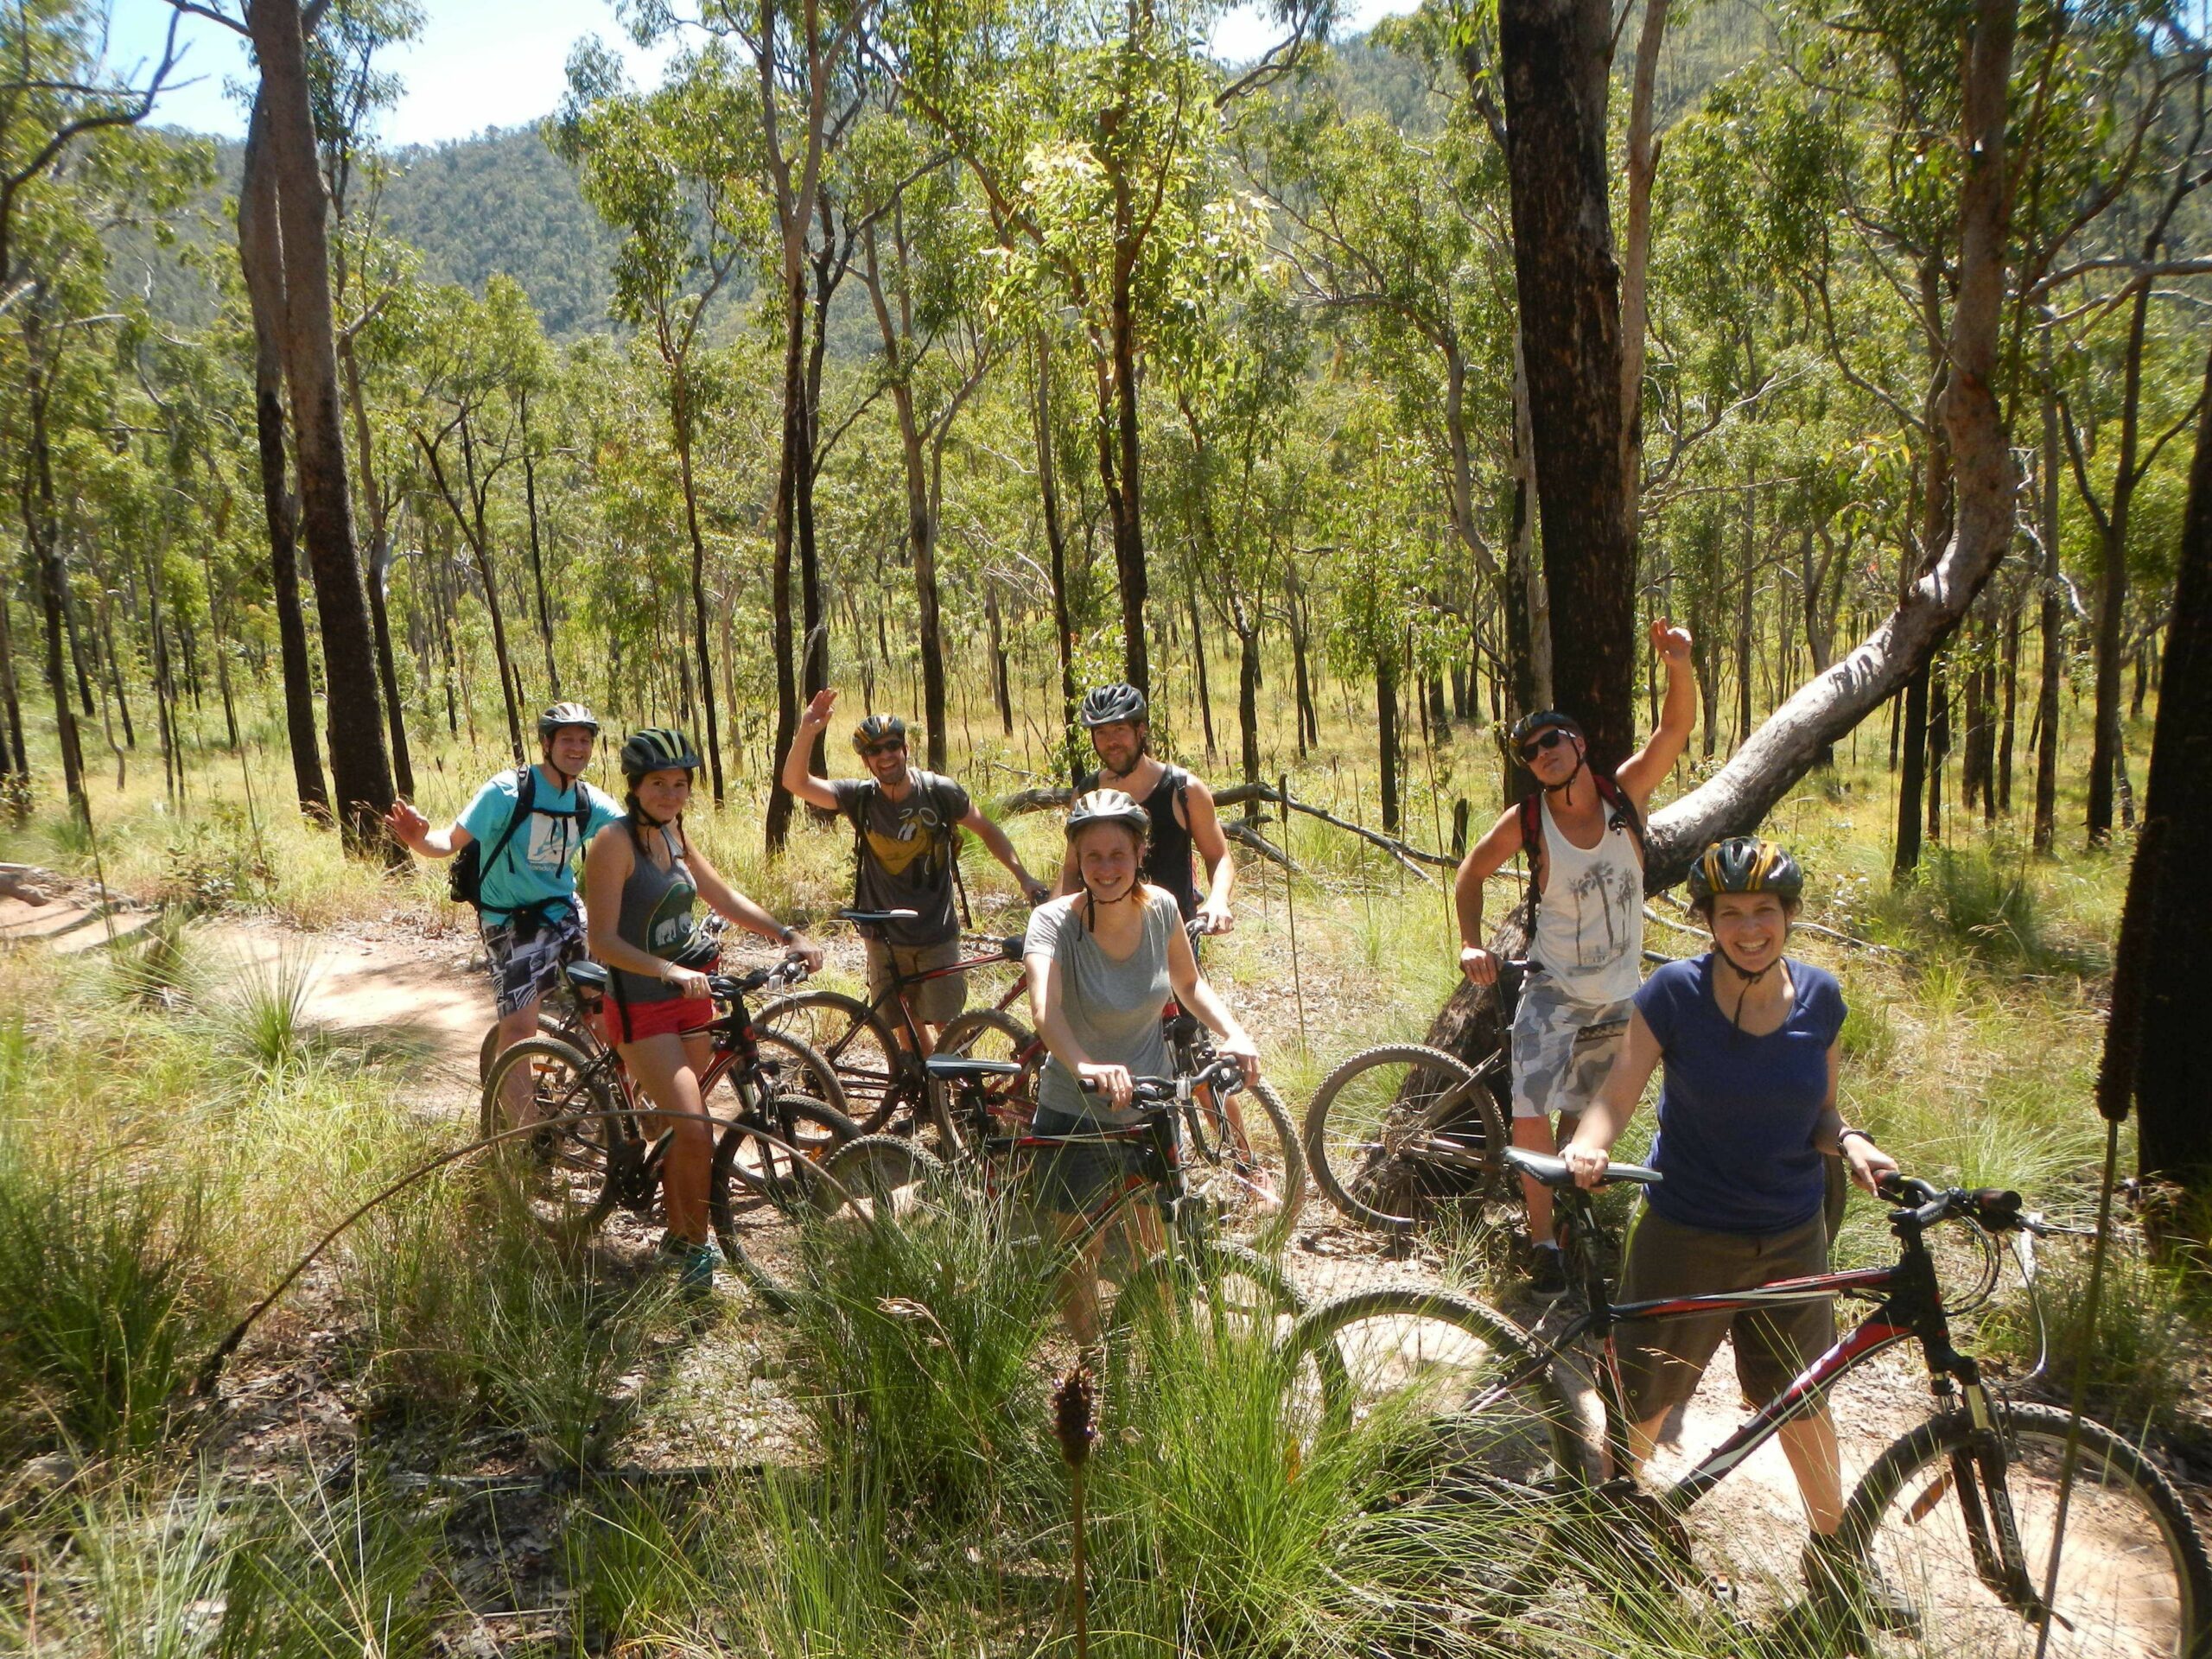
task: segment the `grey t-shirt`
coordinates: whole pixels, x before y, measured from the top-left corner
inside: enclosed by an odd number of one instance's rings
[[[838,779],[830,784],[839,814],[855,822],[861,843],[854,908],[862,909],[913,909],[917,918],[882,925],[881,934],[887,943],[903,946],[931,945],[958,938],[960,925],[954,901],[953,873],[960,823],[971,810],[969,793],[953,779],[918,769],[910,772],[912,786],[903,799],[893,801],[873,779]]]
[[[1173,993],[1168,965],[1170,935],[1182,925],[1174,896],[1160,888],[1147,888],[1144,926],[1139,944],[1127,959],[1116,962],[1103,950],[1082,918],[1089,901],[1080,893],[1050,901],[1033,912],[1024,946],[1024,956],[1042,955],[1057,960],[1063,1014],[1079,1046],[1093,1062],[1123,1065],[1138,1076],[1165,1076],[1170,1066],[1160,1015]],[[1071,1071],[1051,1056],[1040,1071],[1038,1105],[1099,1123],[1126,1124],[1138,1120],[1136,1109],[1116,1110],[1098,1096],[1084,1093]]]

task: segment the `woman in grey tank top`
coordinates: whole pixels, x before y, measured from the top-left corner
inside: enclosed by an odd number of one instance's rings
[[[586,854],[585,887],[589,954],[611,971],[607,1038],[617,1046],[626,1068],[666,1116],[656,1117],[652,1128],[673,1129],[663,1170],[663,1197],[669,1226],[661,1249],[679,1264],[684,1288],[702,1293],[711,1285],[715,1254],[708,1243],[708,1192],[714,1140],[698,1081],[711,1060],[711,1040],[704,1028],[715,1017],[705,973],[671,961],[691,938],[691,915],[698,898],[736,925],[783,945],[817,969],[823,950],[727,884],[683,832],[682,818],[699,759],[687,738],[664,728],[633,734],[622,746],[621,762],[628,789],[625,818],[601,830]]]
[[[1142,807],[1121,791],[1101,790],[1076,801],[1067,823],[1071,857],[1081,883],[1078,892],[1039,906],[1033,915],[1023,950],[1034,1025],[1049,1053],[1039,1080],[1035,1135],[1074,1135],[1140,1121],[1132,1096],[1132,1077],[1166,1075],[1170,1068],[1161,1017],[1170,996],[1215,1033],[1220,1052],[1240,1061],[1249,1084],[1259,1077],[1259,1056],[1243,1028],[1199,973],[1173,894],[1141,880],[1147,818]],[[1107,1144],[1060,1147],[1040,1159],[1035,1172],[1039,1199],[1059,1215],[1062,1240],[1083,1242],[1060,1286],[1063,1315],[1077,1342],[1089,1347],[1098,1341],[1097,1276],[1100,1255],[1109,1236],[1125,1231],[1141,1261],[1161,1247],[1159,1216],[1149,1204],[1125,1206],[1115,1228],[1091,1232],[1086,1214],[1122,1184],[1139,1154],[1134,1145]]]

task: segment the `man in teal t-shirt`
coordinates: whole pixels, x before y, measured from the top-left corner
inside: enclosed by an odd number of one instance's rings
[[[620,804],[580,777],[590,760],[600,727],[590,710],[579,703],[562,702],[546,710],[537,721],[543,759],[531,771],[528,821],[516,822],[524,784],[520,772],[503,772],[486,782],[451,827],[432,831],[423,813],[402,799],[385,819],[395,837],[419,855],[436,859],[454,856],[473,842],[482,844],[479,914],[495,985],[500,1051],[536,1033],[540,1000],[568,960],[582,954],[583,927],[574,871],[575,855],[602,826],[624,816]]]

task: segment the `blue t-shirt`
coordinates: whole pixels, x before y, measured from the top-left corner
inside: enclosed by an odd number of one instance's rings
[[[1666,1179],[1647,1190],[1647,1200],[1662,1216],[1679,1225],[1730,1234],[1765,1235],[1799,1227],[1821,1212],[1827,1188],[1822,1156],[1811,1143],[1827,1086],[1827,1056],[1846,1017],[1844,999],[1833,975],[1793,959],[1787,964],[1796,994],[1786,1020],[1772,1033],[1753,1037],[1737,1028],[1714,997],[1713,957],[1668,963],[1650,974],[1634,1001],[1662,1050],[1664,1070],[1651,1162]]]
[[[487,863],[481,874],[482,913],[486,923],[503,923],[515,909],[550,902],[550,914],[566,911],[575,893],[573,856],[604,824],[621,819],[624,809],[605,792],[582,780],[571,789],[554,791],[542,767],[535,781],[531,822],[517,830],[493,867]],[[488,861],[512,819],[519,797],[518,772],[506,770],[491,778],[464,810],[457,822],[481,845],[480,857]],[[579,836],[577,788],[584,791],[588,809]]]

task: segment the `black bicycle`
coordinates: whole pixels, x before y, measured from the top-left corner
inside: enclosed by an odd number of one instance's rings
[[[1780,1428],[1817,1408],[1838,1378],[1894,1345],[1917,1344],[1931,1383],[1933,1412],[1873,1460],[1847,1504],[1840,1535],[1847,1613],[1858,1613],[1859,1652],[2061,1659],[2180,1659],[2212,1651],[2212,1569],[2196,1526],[2170,1482],[2134,1444],[2099,1423],[2007,1397],[1954,1342],[1951,1321],[1986,1304],[2008,1244],[2034,1297],[2034,1240],[2052,1231],[2011,1192],[1945,1190],[1904,1178],[1885,1184],[1897,1264],[1777,1281],[1743,1291],[1615,1304],[1599,1265],[1599,1230],[1590,1194],[1573,1185],[1563,1160],[1513,1150],[1507,1164],[1553,1188],[1587,1306],[1555,1333],[1531,1332],[1492,1308],[1444,1293],[1401,1287],[1357,1294],[1313,1307],[1287,1338],[1290,1408],[1317,1436],[1382,1410],[1428,1427],[1427,1443],[1407,1501],[1479,1502],[1519,1511],[1529,1536],[1550,1528],[1569,1535],[1567,1547],[1528,1551],[1547,1575],[1596,1551],[1605,1573],[1636,1565],[1677,1587],[1693,1582],[1682,1517]],[[1688,1472],[1658,1491],[1628,1478],[1628,1421],[1611,1334],[1620,1319],[1659,1321],[1779,1306],[1836,1295],[1872,1302],[1872,1313]],[[1947,1300],[1926,1236],[1951,1224],[1979,1248],[1982,1268],[1970,1292]],[[1912,1604],[1910,1618],[1849,1605],[1848,1588],[1876,1571]],[[1657,1171],[1612,1163],[1605,1180],[1649,1185]],[[1485,1588],[1503,1599],[1533,1592],[1508,1570]],[[2062,1512],[2063,1471],[2074,1468]]]
[[[836,1147],[858,1137],[853,1121],[814,1096],[784,1090],[779,1065],[766,1060],[745,997],[800,982],[809,970],[794,959],[737,976],[710,975],[708,991],[722,1011],[709,1027],[714,1057],[699,1082],[716,1134],[709,1192],[711,1224],[726,1260],[772,1303],[786,1297],[782,1268],[789,1221],[814,1201],[816,1166]],[[507,1128],[509,1079],[519,1071],[528,1079],[514,1091],[527,1102],[528,1120],[542,1126],[499,1161],[515,1194],[548,1233],[567,1243],[588,1236],[618,1209],[650,1218],[658,1205],[662,1167],[671,1133],[650,1133],[645,1122],[657,1109],[639,1095],[616,1049],[602,1046],[590,1053],[560,1038],[539,1036],[509,1047],[493,1065],[480,1096],[480,1130],[488,1136]],[[564,969],[583,1015],[595,1015],[607,991],[607,969],[594,962],[576,962]]]

